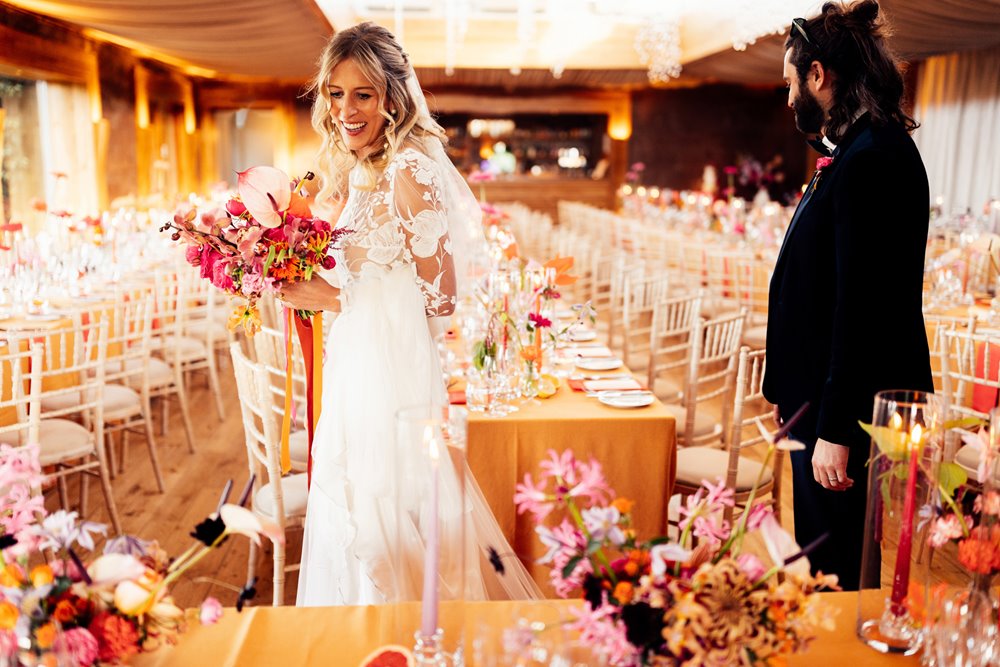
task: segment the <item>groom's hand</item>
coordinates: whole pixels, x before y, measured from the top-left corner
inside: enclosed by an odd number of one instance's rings
[[[843,491],[853,486],[854,481],[847,476],[847,463],[850,451],[848,447],[832,443],[821,439],[817,439],[812,459],[812,464],[815,480],[826,489],[834,491]]]

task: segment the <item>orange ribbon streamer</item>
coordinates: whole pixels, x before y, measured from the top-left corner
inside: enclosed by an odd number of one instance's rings
[[[292,341],[290,334],[296,318],[293,309],[286,309],[287,323],[286,321],[285,348],[286,355],[285,362],[286,369],[285,388],[285,395],[281,435],[280,462],[282,474],[287,474],[291,470],[290,447],[291,418],[292,408],[293,382]]]

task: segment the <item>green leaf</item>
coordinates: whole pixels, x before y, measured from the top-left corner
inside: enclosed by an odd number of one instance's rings
[[[894,465],[890,470],[892,475],[897,479],[902,480],[906,480],[909,475],[908,466],[902,465]]]
[[[881,452],[891,460],[900,461],[907,459],[909,449],[907,445],[908,434],[888,427],[871,425],[858,421],[859,425],[870,435]]]
[[[474,368],[478,371],[481,371],[484,367],[486,355],[486,346],[485,341],[478,341],[474,344],[472,358]]]
[[[965,429],[973,428],[979,426],[985,425],[986,421],[981,418],[969,416],[963,418],[945,421],[943,426],[946,431],[954,428]]]
[[[651,547],[672,542],[671,538],[664,536],[659,536],[661,537],[654,538],[646,542],[647,546]]]
[[[574,556],[564,567],[562,571],[562,578],[567,579],[572,576],[572,574],[578,564],[582,560],[583,556]]]
[[[938,472],[938,481],[943,490],[950,497],[954,497],[955,491],[968,481],[968,475],[959,465],[953,462],[949,462],[940,464]]]
[[[262,273],[265,275],[267,275],[268,270],[275,259],[275,247],[273,245],[269,247],[267,256],[265,260]]]
[[[888,507],[891,501],[890,492],[890,479],[888,475],[882,476],[882,482],[880,488],[881,493],[883,502]]]
[[[588,543],[586,551],[587,555],[591,555],[601,549],[602,545],[602,542],[595,540],[590,540],[590,542]]]

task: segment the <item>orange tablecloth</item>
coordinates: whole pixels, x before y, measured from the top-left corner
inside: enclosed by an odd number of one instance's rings
[[[416,629],[420,617],[419,602],[402,605],[327,608],[265,607],[249,609],[238,615],[233,609],[226,609],[222,620],[215,626],[200,626],[195,621],[177,646],[133,658],[130,663],[136,667],[185,667],[205,665],[216,667],[272,667],[276,665],[354,667],[374,648],[389,643],[412,645],[412,631]],[[820,667],[918,665],[920,659],[882,655],[865,646],[854,635],[857,593],[828,593],[823,596],[840,611],[834,632],[820,632],[817,640],[806,654],[794,656],[787,662],[790,667]],[[526,608],[514,602],[466,603],[464,611],[443,603],[441,619],[447,637],[458,632],[463,615],[465,631],[471,634],[481,622],[503,628],[510,626],[518,610]],[[559,601],[535,605],[553,605],[563,612],[576,602]]]
[[[564,380],[555,396],[523,405],[519,411],[500,419],[471,412],[468,427],[468,460],[470,467],[511,546],[546,592],[552,594],[547,584],[549,567],[533,563],[546,552],[534,531],[535,523],[529,515],[517,516],[513,500],[515,486],[529,471],[537,481],[539,465],[550,448],[560,452],[570,447],[579,459],[595,457],[603,466],[608,481],[617,494],[637,501],[634,524],[640,536],[652,537],[666,530],[667,506],[675,478],[676,442],[675,421],[658,400],[648,407],[633,409],[617,409],[606,406],[580,392],[573,392]]]

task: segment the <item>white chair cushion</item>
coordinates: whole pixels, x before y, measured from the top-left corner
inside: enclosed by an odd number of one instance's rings
[[[978,482],[978,470],[983,453],[982,449],[973,446],[965,445],[958,449],[955,455],[955,462],[968,474],[970,479]]]
[[[105,420],[116,420],[129,418],[140,413],[142,408],[141,399],[139,393],[129,387],[113,384],[109,384],[104,387],[103,396],[104,416]],[[69,392],[50,397],[43,397],[41,404],[43,413],[73,408],[81,402],[81,392]],[[91,400],[92,390],[87,390],[87,400]]]
[[[159,350],[166,355],[172,355],[175,350],[179,349],[179,355],[182,360],[187,360],[203,358],[207,356],[207,350],[204,341],[195,338],[184,336],[167,336],[169,337],[153,339],[153,349]]]
[[[305,472],[281,478],[280,482],[282,487],[284,508],[286,517],[297,517],[305,515],[307,500],[307,476]],[[261,487],[254,495],[253,508],[258,512],[276,520],[274,498],[271,488],[271,482]]]
[[[291,432],[289,441],[291,465],[292,469],[298,471],[306,471],[308,464],[308,432],[305,430]]]
[[[756,350],[765,348],[766,344],[766,325],[760,325],[745,330],[742,337],[743,344],[748,346],[752,349]]]
[[[676,482],[688,487],[698,487],[706,480],[715,483],[720,476],[725,481],[729,459],[729,452],[711,447],[690,447],[677,450],[677,467]],[[735,487],[737,493],[749,491],[761,473],[762,463],[743,457],[739,457],[737,477]],[[772,480],[772,468],[764,468],[761,484],[766,484]]]
[[[721,434],[721,424],[717,422],[714,418],[707,414],[705,409],[696,412],[694,430],[693,436],[697,438],[714,434]],[[662,406],[675,418],[678,437],[682,437],[686,426],[686,409],[679,405],[666,403]]]
[[[173,371],[168,363],[151,356],[147,361],[149,368],[148,372],[150,387],[155,388],[172,383],[174,379]],[[125,368],[130,372],[138,373],[143,363],[140,359],[129,359],[124,362]],[[106,363],[105,368],[105,373],[121,373],[122,360],[114,360]],[[140,376],[134,375],[125,378],[126,385],[135,389],[141,389]]]
[[[222,341],[228,341],[229,331],[227,325],[227,320],[210,322],[205,319],[190,321],[187,325],[187,334],[192,337],[204,340],[207,339],[209,326],[212,328],[213,339],[215,343]]]
[[[90,431],[71,420],[55,418],[41,420],[39,429],[40,453],[39,457],[41,465],[48,465],[88,455],[94,451],[94,446]],[[18,432],[0,433],[0,442],[13,445],[18,445]]]
[[[683,397],[683,381],[667,376],[656,378],[653,390],[657,397],[662,401],[672,403],[676,403],[681,401]]]

